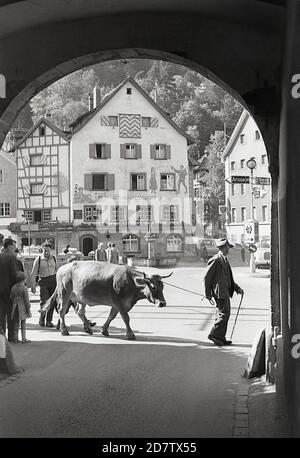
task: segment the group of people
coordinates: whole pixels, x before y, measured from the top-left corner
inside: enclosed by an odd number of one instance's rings
[[[8,341],[17,343],[19,328],[21,329],[21,340],[23,344],[31,341],[26,338],[26,319],[31,317],[30,303],[23,265],[17,257],[18,250],[13,239],[5,239],[0,255],[0,326],[5,334],[8,327]],[[221,239],[217,241],[219,252],[208,261],[207,271],[204,278],[205,290],[205,297],[216,306],[217,311],[214,325],[207,338],[218,346],[231,345],[231,341],[226,339],[227,327],[230,315],[230,299],[235,291],[238,294],[244,294],[244,290],[235,283],[230,265],[227,258],[229,251],[232,246],[227,239]],[[40,285],[40,300],[41,310],[45,303],[52,295],[56,287],[57,260],[51,253],[51,243],[45,242],[42,247],[42,253],[35,259],[31,273],[32,283],[31,291],[36,294],[36,284]],[[95,252],[95,260],[118,264],[120,255],[114,243],[109,242],[107,248],[100,242]],[[46,312],[40,311],[39,326],[54,328],[52,321],[55,304]],[[68,260],[72,262],[76,259],[72,257]],[[70,304],[73,308],[77,304]],[[97,323],[89,323],[93,326]]]
[[[108,263],[118,264],[119,262],[120,257],[120,253],[118,249],[116,248],[115,243],[108,242],[106,250],[104,247],[104,242],[99,242],[98,247],[95,251],[95,260],[97,261],[110,262]]]

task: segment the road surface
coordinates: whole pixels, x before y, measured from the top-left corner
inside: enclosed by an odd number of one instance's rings
[[[236,395],[255,334],[269,324],[270,315],[269,278],[250,278],[248,268],[234,268],[235,280],[245,291],[245,298],[234,336],[234,346],[218,348],[208,341],[207,336],[214,320],[215,309],[199,296],[165,285],[165,295],[168,304],[166,308],[158,309],[146,301],[139,302],[130,313],[132,328],[136,335],[137,341],[126,341],[123,321],[117,317],[111,325],[109,338],[102,336],[101,328],[110,310],[103,305],[87,309],[88,318],[98,323],[92,336],[83,332],[81,322],[72,310],[66,317],[71,336],[62,336],[54,329],[44,329],[37,326],[39,302],[32,302],[33,317],[28,321],[28,336],[33,342],[27,345],[12,344],[16,362],[26,370],[12,381],[3,380],[0,384],[0,437],[52,438],[56,437],[73,438],[175,438],[232,437],[232,431]],[[204,267],[183,267],[174,269],[174,274],[166,282],[203,294]],[[240,296],[234,295],[228,338],[233,323]],[[153,272],[159,269],[144,269]]]

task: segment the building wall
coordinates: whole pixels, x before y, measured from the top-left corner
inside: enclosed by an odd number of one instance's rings
[[[10,213],[9,216],[4,216],[0,215],[0,232],[5,238],[13,234],[8,230],[8,226],[11,223],[16,221],[16,192],[17,172],[16,165],[11,157],[6,157],[7,153],[0,151],[0,204],[9,204]]]
[[[246,166],[246,162],[254,156],[257,165],[253,173],[253,177],[262,177],[271,178],[268,169],[268,161],[266,149],[260,132],[252,117],[249,116],[237,136],[230,152],[225,159],[225,171],[226,179],[230,182],[233,175],[240,176],[250,176],[250,169]],[[251,191],[250,184],[244,184],[244,194],[242,194],[242,184],[234,184],[234,196],[232,192],[232,185],[225,180],[226,202],[231,214],[231,222],[226,225],[227,234],[231,241],[235,243],[241,243],[242,237],[244,233],[244,222],[242,216],[242,208],[245,208],[245,220],[251,219]],[[255,218],[259,223],[259,238],[270,237],[271,209],[271,185],[262,186],[253,184],[254,193],[253,206],[256,210]],[[263,221],[263,207],[266,207],[266,216],[265,221]],[[235,209],[236,218],[233,222],[233,209]],[[256,139],[256,131],[259,132],[260,138]],[[241,135],[244,135],[244,143],[241,143]],[[244,162],[244,168],[241,163],[242,159]],[[231,168],[234,161],[234,169]]]
[[[23,215],[27,212],[33,211],[42,212],[42,221],[37,223],[32,222],[31,226],[30,243],[34,244],[41,239],[58,239],[64,238],[62,234],[58,238],[57,231],[49,226],[51,222],[70,222],[70,168],[69,163],[70,159],[69,142],[61,135],[60,135],[47,124],[48,123],[37,123],[36,127],[28,137],[18,146],[16,151],[17,167],[17,220],[21,225],[21,230],[18,234],[18,242],[21,243],[23,239],[28,238],[28,228]],[[41,183],[41,193],[37,195],[31,194],[31,185],[36,183]],[[31,158],[38,155],[40,158],[40,165],[32,165]],[[45,135],[41,135],[39,128],[45,127]],[[45,216],[45,209],[50,211],[50,218]],[[63,242],[58,244],[62,247]]]
[[[162,203],[178,205],[182,209],[174,226],[174,232],[182,234],[182,226],[181,221],[185,220],[185,230],[191,233],[191,214],[192,208],[189,199],[190,186],[187,150],[187,139],[169,124],[165,118],[156,110],[134,86],[129,82],[97,113],[93,116],[83,128],[73,134],[71,146],[72,179],[71,183],[72,191],[72,212],[74,227],[88,223],[84,219],[84,207],[90,205],[103,205],[107,210],[105,224],[97,222],[95,230],[99,239],[105,239],[105,234],[108,230],[111,234],[115,234],[114,241],[120,238],[117,234],[123,235],[129,233],[143,234],[148,232],[149,227],[147,223],[136,227],[135,220],[135,211],[136,205],[151,205],[155,207],[157,201],[161,204],[157,211],[156,221],[151,223],[151,232],[159,232],[159,223],[163,222]],[[154,127],[140,127],[140,137],[119,137],[119,125],[115,127],[104,125],[108,116],[117,116],[121,114],[135,114],[155,119]],[[178,173],[175,177],[176,191],[160,191],[160,173],[174,173],[173,167],[178,171],[181,166],[186,169],[186,177],[187,195],[182,185],[177,193],[178,183]],[[86,188],[84,176],[94,173],[106,173],[114,176],[114,188],[106,191],[93,191]],[[109,198],[111,205],[128,205],[129,228],[126,222],[119,224],[118,229],[111,219],[108,208]],[[110,159],[94,159],[89,157],[89,145],[93,143],[105,143],[110,145]],[[141,159],[122,159],[120,144],[134,143],[141,145]],[[171,155],[170,159],[151,160],[151,146],[155,144],[165,144],[170,147]],[[146,173],[146,191],[130,190],[130,177],[131,173]],[[151,171],[155,174],[157,185],[157,191],[152,190],[150,185]],[[169,234],[169,223],[163,224],[161,229]],[[126,93],[127,87],[132,89],[131,96]],[[186,241],[186,246],[192,241]]]

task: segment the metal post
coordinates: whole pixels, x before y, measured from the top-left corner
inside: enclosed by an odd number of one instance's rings
[[[30,258],[30,250],[31,240],[30,225],[30,219],[27,220],[28,224],[28,241],[29,247],[28,254]]]
[[[250,171],[250,187],[251,205],[251,218],[254,222],[254,215],[253,196],[253,168],[251,168]],[[250,273],[255,273],[256,269],[255,268],[255,256],[253,252],[251,252],[250,257]]]

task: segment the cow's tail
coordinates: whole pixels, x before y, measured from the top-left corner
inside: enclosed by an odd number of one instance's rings
[[[58,289],[57,286],[54,292],[51,297],[47,300],[43,306],[41,307],[40,312],[45,312],[46,314],[53,305],[54,303],[54,306],[57,312],[59,312],[58,302],[57,301],[58,293]]]

